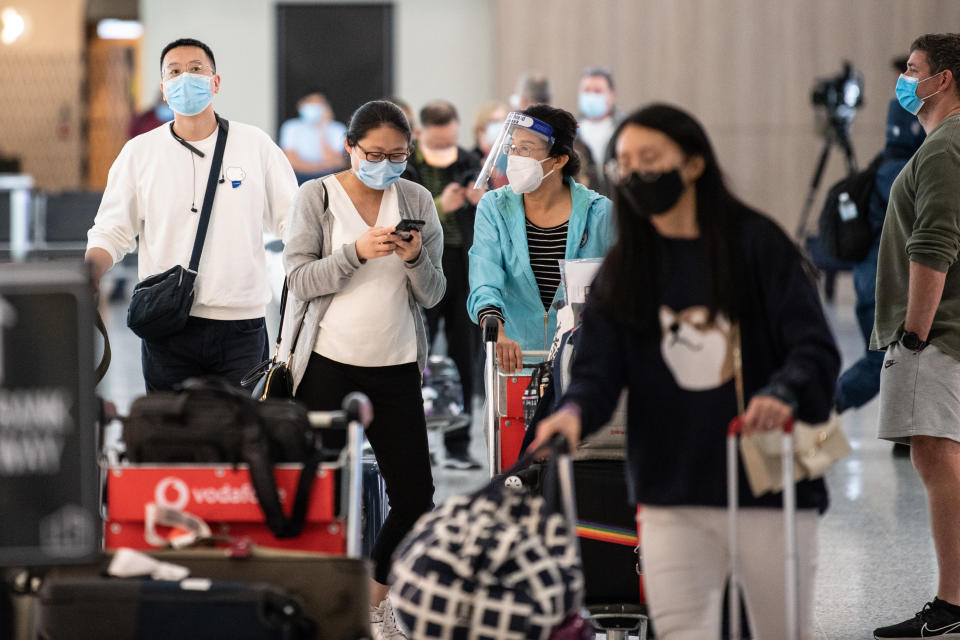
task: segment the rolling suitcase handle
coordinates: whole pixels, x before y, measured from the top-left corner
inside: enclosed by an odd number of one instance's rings
[[[347,556],[357,558],[362,557],[362,530],[361,526],[362,498],[362,464],[361,455],[364,430],[372,422],[373,416],[372,403],[363,393],[355,392],[345,396],[342,410],[325,412],[313,411],[307,413],[312,427],[321,429],[341,426],[346,424],[348,431],[347,459],[346,464],[348,472],[341,475],[347,479],[345,493],[347,498],[346,529],[346,548]]]
[[[793,438],[793,419],[784,423],[781,450],[782,461],[785,558],[786,640],[799,640],[798,569],[796,530],[796,503],[794,477]],[[739,489],[738,484],[738,436],[742,427],[742,416],[737,416],[730,423],[727,435],[728,538],[729,543],[730,567],[728,602],[729,608],[729,640],[741,640],[740,602],[739,553],[737,518]]]
[[[483,319],[483,339],[485,347],[485,379],[486,403],[485,420],[487,432],[488,462],[489,475],[492,479],[496,474],[498,467],[498,457],[499,449],[496,410],[494,399],[497,387],[496,362],[496,343],[499,331],[499,325],[497,319],[491,315]]]

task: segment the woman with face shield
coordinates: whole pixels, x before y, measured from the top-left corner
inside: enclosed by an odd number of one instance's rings
[[[351,169],[304,183],[294,201],[285,233],[284,261],[294,312],[283,334],[295,336],[291,350],[296,399],[312,410],[337,410],[348,393],[359,390],[371,398],[375,417],[366,431],[385,483],[391,509],[374,544],[370,619],[375,638],[400,638],[386,592],[391,556],[420,515],[432,508],[433,486],[420,384],[427,354],[426,335],[420,307],[431,308],[443,298],[446,282],[440,267],[443,237],[433,198],[424,187],[401,178],[409,155],[411,128],[402,111],[389,101],[375,101],[364,104],[352,116],[344,144],[351,161]]]
[[[705,131],[689,114],[669,105],[651,105],[628,116],[614,134],[617,167],[613,176],[618,239],[603,263],[585,307],[571,380],[555,414],[539,423],[533,447],[560,431],[573,445],[608,421],[623,388],[628,389],[627,425],[629,490],[633,500],[642,506],[642,552],[647,599],[658,637],[718,639],[728,564],[726,440],[728,424],[742,410],[744,433],[781,429],[788,417],[819,424],[828,418],[840,360],[815,287],[804,270],[801,254],[776,223],[746,205],[728,191]],[[752,495],[741,463],[739,472],[740,578],[754,638],[785,638],[785,557],[780,493]],[[826,485],[821,478],[796,484],[800,636],[810,636],[817,549],[817,520],[828,504]],[[742,394],[737,392],[737,370],[742,371]]]
[[[500,325],[496,351],[499,367],[510,373],[522,367],[522,350],[548,350],[556,328],[556,312],[551,305],[559,297],[560,271],[558,260],[603,257],[611,243],[613,234],[609,200],[572,180],[579,170],[580,160],[573,148],[577,127],[576,119],[566,111],[546,105],[535,105],[522,112],[510,112],[476,183],[481,186],[504,175],[510,184],[486,193],[478,205],[473,244],[469,252],[469,280],[471,289],[467,305],[470,316],[481,325],[486,317],[495,317]]]

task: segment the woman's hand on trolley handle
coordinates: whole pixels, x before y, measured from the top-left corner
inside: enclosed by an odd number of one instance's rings
[[[766,395],[756,395],[750,401],[744,414],[742,424],[742,435],[748,435],[755,433],[781,429],[792,416],[792,411],[790,406],[774,396]]]
[[[522,351],[519,343],[507,337],[503,327],[503,323],[500,321],[498,337],[496,344],[496,355],[499,368],[508,374],[518,372],[523,367],[522,356]]]
[[[528,446],[528,451],[534,451],[547,442],[556,434],[561,434],[566,438],[570,453],[575,452],[579,443],[581,431],[581,419],[579,406],[572,403],[566,403],[557,411],[540,422],[537,427],[535,440]]]

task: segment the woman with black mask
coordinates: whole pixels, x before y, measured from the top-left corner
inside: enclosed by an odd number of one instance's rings
[[[627,436],[630,492],[642,507],[644,575],[651,614],[660,639],[719,638],[721,606],[727,571],[725,436],[728,424],[738,411],[733,358],[739,333],[746,405],[744,433],[779,429],[790,416],[814,423],[827,419],[840,360],[814,286],[805,273],[799,251],[776,224],[728,192],[708,138],[694,117],[670,105],[651,105],[628,116],[614,135],[617,162],[615,203],[618,237],[602,266],[586,306],[570,384],[557,413],[540,423],[534,447],[556,432],[564,433],[573,445],[608,421],[623,387],[629,389]],[[780,494],[751,495],[741,466],[740,519],[741,575],[751,628],[759,638],[785,638],[784,558]],[[810,630],[817,551],[817,519],[829,503],[822,479],[797,484],[801,627]]]

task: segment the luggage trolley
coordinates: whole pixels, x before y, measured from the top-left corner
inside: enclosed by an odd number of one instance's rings
[[[153,464],[115,464],[106,469],[107,497],[105,504],[104,545],[108,550],[123,547],[144,550],[156,549],[172,541],[177,529],[165,536],[156,528],[178,527],[192,531],[200,537],[223,536],[227,538],[248,537],[256,544],[277,549],[342,554],[356,558],[362,556],[362,459],[363,431],[373,418],[370,400],[359,392],[345,397],[342,410],[307,413],[313,429],[347,428],[347,442],[337,459],[323,462],[317,468],[303,532],[298,537],[278,539],[269,530],[253,493],[247,465],[226,463],[192,464],[161,463]],[[278,489],[287,496],[287,505],[294,497],[302,464],[277,464],[273,470]]]
[[[222,623],[222,616],[246,616],[260,626],[250,625],[244,637],[331,637],[358,640],[369,637],[368,604],[368,562],[361,557],[361,449],[364,430],[373,418],[369,399],[356,392],[346,397],[341,411],[308,412],[307,417],[313,429],[347,429],[347,442],[336,461],[325,463],[317,470],[310,510],[315,509],[314,500],[328,506],[332,518],[313,524],[331,531],[327,542],[338,541],[329,549],[337,555],[306,552],[312,541],[297,550],[280,550],[268,540],[269,530],[250,538],[265,547],[246,547],[231,521],[229,535],[235,538],[228,549],[198,548],[179,550],[151,549],[152,558],[190,570],[188,580],[131,580],[105,576],[114,553],[109,552],[91,566],[51,568],[42,579],[24,574],[31,600],[26,609],[32,619],[36,637],[118,638],[123,639],[139,637],[143,625],[149,624],[154,636],[183,637]],[[229,492],[230,475],[250,481],[246,465],[182,465],[168,465],[165,470],[172,475],[186,468],[199,469],[220,481],[221,502],[241,501],[242,495]],[[137,465],[109,466],[106,476],[116,490],[113,471],[122,467],[127,483],[135,482]],[[265,528],[262,513],[258,525],[251,516],[245,526]],[[276,476],[281,487],[283,472],[298,471],[278,467]],[[240,504],[230,504],[228,512],[236,514]],[[167,615],[175,606],[183,615]],[[138,504],[142,519],[144,504]]]
[[[483,326],[485,350],[485,406],[484,425],[488,447],[488,462],[491,478],[510,466],[518,459],[524,435],[525,427],[523,407],[523,393],[531,379],[531,370],[527,368],[521,369],[520,374],[508,374],[500,369],[496,359],[496,343],[498,332],[498,325],[495,319],[487,318]],[[542,362],[548,355],[548,351],[523,351],[523,361]]]

